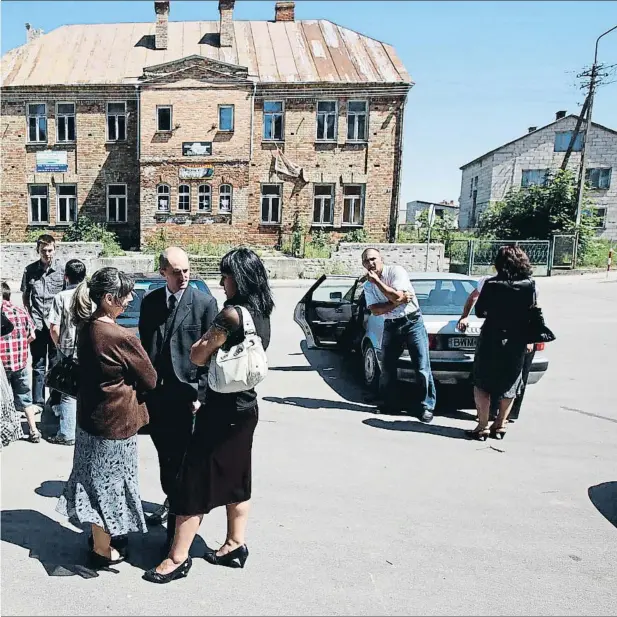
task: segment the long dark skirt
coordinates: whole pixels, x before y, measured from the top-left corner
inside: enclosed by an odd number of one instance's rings
[[[251,498],[252,482],[252,446],[254,432],[258,422],[258,406],[240,410],[233,406],[220,405],[220,399],[216,403],[207,403],[197,412],[194,432],[179,475],[176,489],[170,497],[170,509],[174,514],[189,516],[207,513],[219,506],[246,501]]]
[[[479,338],[475,354],[473,370],[473,381],[475,386],[488,393],[494,399],[508,399],[516,397],[521,386],[522,378],[522,372],[526,350],[526,341],[524,337],[500,330],[493,330],[483,329]]]

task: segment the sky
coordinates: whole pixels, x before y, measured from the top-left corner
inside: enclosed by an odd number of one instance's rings
[[[401,204],[417,199],[426,201],[459,200],[461,175],[460,166],[487,152],[526,133],[529,126],[542,126],[554,120],[556,111],[578,112],[584,99],[575,75],[592,64],[596,38],[617,23],[617,2],[603,1],[502,2],[453,2],[296,0],[296,19],[325,19],[393,45],[414,81],[406,103]],[[25,42],[25,21],[47,32],[65,24],[154,21],[153,1],[1,1],[1,54]],[[171,1],[171,21],[218,20],[217,1]],[[598,89],[594,102],[593,120],[617,130],[617,82]],[[237,0],[233,16],[238,19],[272,20],[275,0]],[[617,30],[600,40],[599,62],[617,65]]]

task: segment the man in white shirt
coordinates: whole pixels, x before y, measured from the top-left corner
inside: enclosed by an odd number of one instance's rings
[[[421,390],[421,420],[426,423],[432,422],[436,401],[436,391],[430,365],[428,337],[416,295],[408,275],[402,266],[385,266],[379,250],[370,248],[365,250],[362,256],[362,262],[367,271],[364,289],[367,306],[373,315],[381,315],[385,319],[382,342],[382,352],[383,364],[380,382],[380,391],[383,402],[380,411],[387,413],[400,411],[400,403],[397,405],[396,388],[397,365],[404,346],[408,349],[412,365],[416,373],[416,381]]]

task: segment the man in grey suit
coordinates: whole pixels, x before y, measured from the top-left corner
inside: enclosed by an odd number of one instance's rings
[[[190,268],[188,256],[180,247],[168,247],[159,257],[160,274],[166,279],[166,286],[155,290],[145,296],[141,304],[139,323],[139,332],[142,344],[157,371],[158,380],[156,389],[149,394],[147,402],[150,419],[150,433],[159,457],[161,484],[164,492],[168,498],[174,487],[192,431],[193,417],[204,401],[207,384],[207,367],[198,367],[191,363],[189,356],[192,345],[207,332],[218,312],[217,302],[212,296],[189,286]],[[167,551],[173,539],[175,528],[175,516],[170,512],[167,522]],[[164,520],[164,513],[160,511],[154,520],[159,521]]]

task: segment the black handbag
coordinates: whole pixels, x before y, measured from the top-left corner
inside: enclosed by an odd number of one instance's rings
[[[537,304],[537,296],[536,292],[535,281],[533,281],[533,304],[529,310],[528,334],[527,343],[548,343],[553,341],[557,338],[546,324],[542,310]]]
[[[63,357],[52,367],[45,373],[45,384],[48,388],[58,391],[71,398],[77,398],[79,378],[79,365],[74,356],[75,347],[72,355]]]

